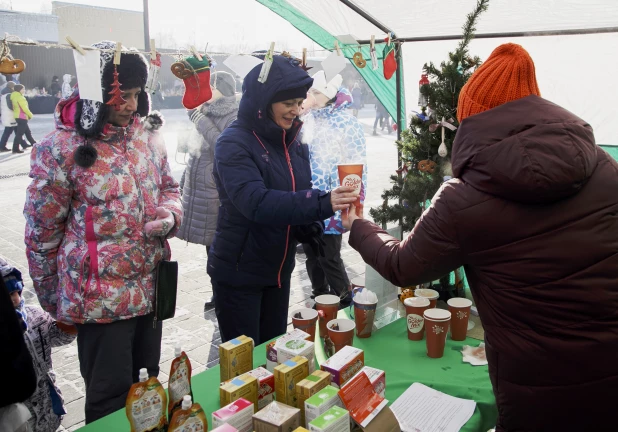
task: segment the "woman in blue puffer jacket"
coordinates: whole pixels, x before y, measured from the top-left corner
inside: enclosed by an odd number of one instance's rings
[[[245,77],[237,120],[228,127],[217,140],[213,173],[221,202],[216,231],[209,256],[207,268],[212,280],[216,313],[222,340],[226,341],[243,334],[252,337],[257,345],[285,333],[287,326],[291,275],[294,268],[297,240],[316,245],[323,231],[322,221],[332,216],[337,210],[346,209],[356,198],[352,188],[341,187],[329,192],[312,189],[308,147],[300,142],[298,137],[302,124],[298,118],[301,106],[313,81],[294,58],[275,56],[265,83],[258,82],[262,65],[257,66]]]

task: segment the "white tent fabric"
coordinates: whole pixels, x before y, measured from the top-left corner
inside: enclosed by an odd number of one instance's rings
[[[491,0],[487,11],[483,15],[476,30],[480,33],[509,32],[598,28],[618,25],[618,0]],[[398,37],[421,37],[459,34],[466,15],[474,9],[477,0],[354,0],[354,3],[395,32]],[[348,7],[336,0],[288,0],[286,1],[333,35],[353,34],[361,39],[369,39],[370,34],[381,35],[382,32]]]
[[[617,33],[572,36],[551,36],[505,39],[477,39],[470,44],[470,53],[486,59],[497,45],[508,42],[521,44],[530,54],[535,63],[538,84],[543,97],[571,111],[592,125],[597,143],[618,145],[618,84],[616,80],[618,35]],[[439,64],[455,46],[456,41],[437,41],[439,42],[403,43],[403,58],[405,78],[405,96],[407,111],[418,110],[418,84],[424,62],[432,61]]]
[[[618,133],[615,126],[618,115],[618,86],[616,82],[618,33],[585,35],[521,37],[502,39],[477,39],[471,44],[470,53],[486,59],[495,47],[506,42],[519,43],[527,49],[535,62],[542,96],[568,109],[587,121],[593,126],[598,144],[618,144]],[[618,26],[618,0],[491,0],[487,11],[480,17],[476,33],[523,32],[558,30],[587,29]],[[473,10],[477,0],[353,0],[356,4],[401,37],[428,37],[460,34],[466,15]],[[348,7],[336,0],[287,0],[287,2],[334,36],[352,34],[358,39],[369,39],[372,34],[383,38],[384,33]],[[417,109],[418,85],[423,64],[430,61],[439,64],[456,45],[457,41],[403,43],[405,103],[408,112]]]

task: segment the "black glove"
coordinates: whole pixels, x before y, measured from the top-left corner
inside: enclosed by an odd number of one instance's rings
[[[324,249],[325,243],[323,239],[324,229],[324,224],[321,220],[307,225],[294,226],[294,238],[300,243],[309,245],[316,256],[325,257],[325,251]]]

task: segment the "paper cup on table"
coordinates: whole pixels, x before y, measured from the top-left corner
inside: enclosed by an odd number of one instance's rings
[[[313,309],[303,308],[304,309],[294,310],[292,317],[293,327],[301,330],[309,334],[311,336],[307,339],[313,342],[315,337],[316,324],[318,319],[318,311]]]
[[[462,341],[466,339],[469,316],[472,304],[471,300],[464,298],[452,298],[447,301],[449,312],[450,310],[452,316],[451,321],[451,339],[457,341]]]
[[[320,331],[320,337],[323,338],[326,336],[327,332],[326,327],[326,323],[336,318],[339,309],[340,299],[338,296],[332,295],[320,295],[315,298],[316,305],[316,309],[318,313],[318,319]]]
[[[428,357],[433,358],[440,358],[443,356],[446,338],[451,318],[451,313],[446,310],[434,308],[431,308],[424,311],[427,353]]]
[[[408,340],[419,341],[423,339],[425,325],[424,314],[425,310],[430,309],[430,300],[424,297],[412,297],[404,300],[404,305],[406,309],[406,317],[408,333]]]
[[[416,297],[424,297],[429,299],[430,301],[430,306],[431,308],[435,308],[437,304],[437,301],[439,297],[439,295],[438,291],[431,289],[419,288],[414,291],[415,298]]]
[[[361,191],[363,186],[362,182],[363,168],[363,164],[337,164],[340,184],[342,186],[349,186],[355,188],[355,192],[359,194],[357,199],[354,204],[356,208],[356,212],[358,216],[361,216],[363,210],[363,206],[361,202]],[[342,219],[346,220],[349,212],[345,209],[342,213]]]
[[[354,301],[354,316],[356,328],[356,335],[360,338],[367,338],[371,336],[377,305],[377,302],[370,303],[358,302]]]
[[[327,325],[328,336],[334,345],[335,352],[337,352],[347,345],[353,346],[353,342],[355,326],[354,321],[347,319],[335,319],[328,322]],[[335,329],[332,329],[334,325]]]

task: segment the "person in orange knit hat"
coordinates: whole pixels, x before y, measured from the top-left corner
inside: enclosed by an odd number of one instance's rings
[[[349,243],[365,261],[396,286],[411,286],[436,280],[463,265],[485,332],[485,347],[498,413],[496,431],[615,431],[615,403],[618,392],[618,292],[615,285],[618,278],[618,164],[596,145],[591,125],[566,110],[540,97],[533,60],[521,46],[507,43],[497,48],[482,66],[477,69],[459,94],[458,117],[461,122],[452,149],[453,179],[444,183],[406,240],[398,241],[377,225],[358,217],[352,208],[346,228],[350,229]]]
[[[457,116],[460,122],[466,118],[506,103],[532,95],[541,96],[536,79],[534,63],[527,51],[519,45],[511,43],[506,43],[495,49],[490,56],[474,73],[461,90],[458,103]]]

